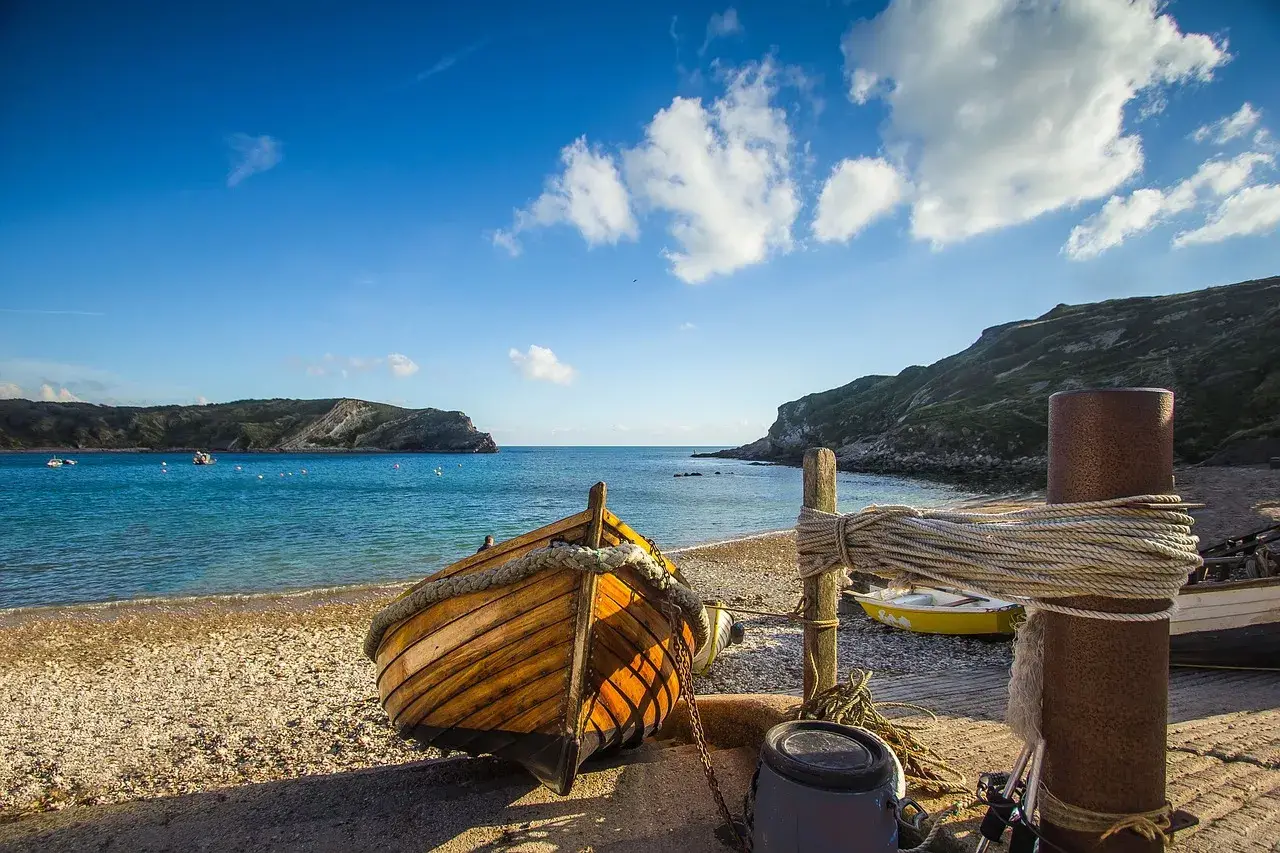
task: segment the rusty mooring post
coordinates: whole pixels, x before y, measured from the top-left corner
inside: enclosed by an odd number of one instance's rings
[[[820,626],[807,622],[804,628],[804,696],[806,700],[816,693],[834,686],[836,680],[837,660],[837,630],[834,625]],[[817,448],[806,451],[803,462],[803,504],[807,507],[833,513],[837,511],[835,455],[829,448]],[[836,568],[804,580],[805,619],[834,623],[837,618],[838,597],[840,593],[842,568]]]
[[[1081,618],[1046,612],[1042,730],[1046,742],[1044,783],[1059,800],[1091,811],[1127,814],[1159,809],[1165,802],[1169,642],[1169,621],[1121,622]],[[1173,492],[1173,394],[1161,389],[1110,389],[1056,393],[1049,400],[1048,503],[1065,503]],[[1100,834],[1071,831],[1045,821],[1045,839],[1071,853],[1146,853],[1160,849],[1160,843],[1130,831],[1120,831],[1099,844]],[[1116,612],[1154,612],[1168,607],[1168,600],[1120,600],[1091,596],[1062,599],[1064,605]]]

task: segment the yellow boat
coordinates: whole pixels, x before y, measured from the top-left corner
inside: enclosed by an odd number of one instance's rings
[[[1021,605],[966,591],[952,591],[922,587],[907,589],[880,589],[864,594],[850,593],[871,618],[884,624],[918,633],[972,636],[1013,635],[1016,626],[1025,616]]]

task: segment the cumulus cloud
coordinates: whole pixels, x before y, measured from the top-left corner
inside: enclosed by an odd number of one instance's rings
[[[1224,46],[1205,34],[1183,34],[1155,0],[1081,0],[1073,3],[1014,0],[895,0],[876,19],[856,23],[842,41],[850,99],[859,104],[878,97],[889,106],[885,145],[915,188],[910,200],[912,235],[942,245],[1106,195],[1137,174],[1143,165],[1141,138],[1123,126],[1130,103],[1157,111],[1163,90],[1173,85],[1210,79],[1214,70],[1230,60]]]
[[[238,133],[231,136],[228,140],[232,155],[232,167],[227,178],[227,187],[234,187],[249,177],[270,170],[280,163],[283,157],[281,140],[268,135],[252,136],[242,133]]]
[[[896,207],[905,196],[906,186],[904,178],[892,164],[883,158],[845,159],[838,163],[826,181],[819,197],[816,216],[812,225],[814,237],[823,242],[846,242],[873,221]]]
[[[1216,144],[1224,144],[1246,134],[1256,126],[1261,117],[1261,112],[1255,109],[1249,102],[1245,102],[1238,111],[1215,122],[1199,127],[1191,136],[1197,142],[1211,141]]]
[[[730,7],[722,13],[713,13],[708,22],[704,41],[698,51],[699,57],[703,56],[710,45],[716,39],[734,35],[739,35],[744,31],[734,7]]]
[[[40,396],[42,401],[55,402],[84,402],[65,387],[57,389],[47,383],[41,385]]]
[[[24,397],[23,391],[17,384],[11,383],[0,383],[0,399],[19,399]]]
[[[680,248],[664,251],[676,276],[687,283],[697,283],[762,261],[775,252],[787,252],[793,247],[791,228],[800,206],[792,174],[792,137],[784,110],[771,104],[777,90],[775,65],[769,59],[729,73],[725,94],[706,107],[701,100],[677,97],[648,124],[643,142],[623,155],[627,185],[650,208],[671,214],[670,233]]]
[[[393,353],[386,356],[386,361],[393,376],[400,378],[405,378],[415,374],[419,371],[419,367],[415,362],[405,355],[397,353]]]
[[[1225,199],[1201,227],[1180,233],[1172,240],[1175,247],[1197,244],[1218,242],[1231,237],[1263,234],[1277,229],[1280,224],[1280,184],[1261,184],[1247,187]]]
[[[510,360],[523,377],[530,380],[545,381],[563,385],[570,385],[578,372],[569,365],[561,362],[551,349],[531,344],[526,353],[512,347],[508,354]]]
[[[395,378],[405,378],[413,375],[419,371],[419,366],[407,356],[399,353],[392,353],[384,357],[365,357],[343,356],[326,353],[320,361],[308,363],[301,360],[294,360],[294,364],[302,367],[307,375],[318,377],[335,376],[347,378],[354,374],[367,373],[383,367]]]
[[[516,237],[521,231],[563,223],[576,227],[590,247],[604,243],[615,244],[623,239],[637,239],[639,232],[627,190],[621,180],[614,158],[598,148],[589,147],[585,136],[579,138],[561,151],[563,172],[549,179],[543,192],[528,208],[516,212],[512,229],[495,231],[491,238],[495,245],[505,249],[514,256],[520,254],[520,245]]]
[[[1249,184],[1255,171],[1274,162],[1272,155],[1256,152],[1248,152],[1229,159],[1213,159],[1203,162],[1193,175],[1167,188],[1142,188],[1123,196],[1112,196],[1101,210],[1074,228],[1063,248],[1063,253],[1073,260],[1087,260],[1119,245],[1132,236],[1144,233],[1178,215],[1222,199],[1222,208],[1226,209],[1234,194]],[[1217,240],[1243,232],[1231,232],[1225,228],[1211,233],[1221,234]],[[1198,238],[1186,240],[1180,235],[1175,244],[1208,241]],[[1235,213],[1227,223],[1240,221]],[[1262,221],[1255,215],[1249,222]]]

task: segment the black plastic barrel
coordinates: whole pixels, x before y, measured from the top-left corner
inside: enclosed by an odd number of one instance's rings
[[[885,742],[864,730],[821,721],[791,721],[775,726],[766,734],[756,775],[752,834],[755,853],[894,853],[897,849],[897,799],[894,792],[896,762]]]

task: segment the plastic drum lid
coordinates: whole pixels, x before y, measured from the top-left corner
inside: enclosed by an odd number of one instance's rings
[[[867,792],[884,787],[894,788],[894,758],[882,741],[864,730],[822,721],[791,721],[774,726],[766,735],[762,750],[762,758],[775,772],[802,784],[833,790],[855,793]]]

